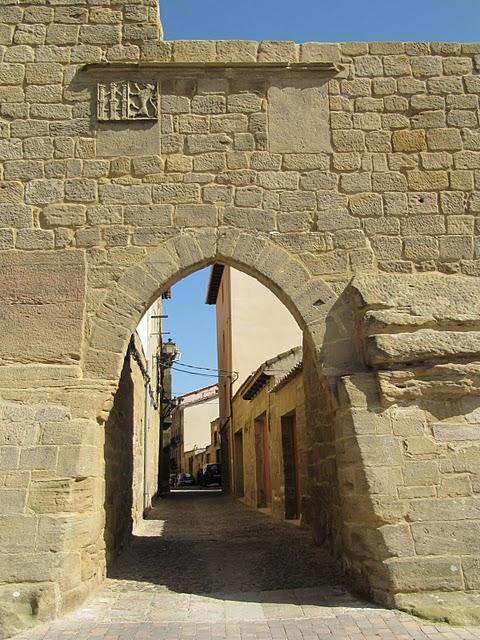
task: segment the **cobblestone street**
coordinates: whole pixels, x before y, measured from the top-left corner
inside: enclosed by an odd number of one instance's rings
[[[216,491],[174,491],[168,498],[160,500],[142,525],[129,548],[123,552],[109,572],[109,577],[101,591],[79,611],[60,620],[17,635],[17,640],[208,640],[212,639],[367,640],[446,640],[480,638],[480,628],[463,629],[425,622],[398,612],[375,607],[350,595],[327,553],[311,544],[309,533],[291,524],[274,522],[268,515],[254,511]]]

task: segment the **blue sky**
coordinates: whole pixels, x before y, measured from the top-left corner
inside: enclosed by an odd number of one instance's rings
[[[288,39],[300,42],[313,41],[391,40],[478,41],[480,36],[480,0],[341,0],[249,0],[160,0],[160,7],[166,39]]]
[[[181,357],[175,369],[185,369],[184,364],[203,367],[217,368],[215,322],[215,307],[205,304],[210,267],[196,272],[182,280],[172,287],[172,299],[164,301],[164,314],[169,316],[164,321],[164,332],[171,332],[164,337],[171,337],[176,343],[181,353]],[[214,372],[200,371],[185,373],[174,370],[173,375],[173,389],[174,395],[180,395],[194,389],[203,387],[217,382],[216,377],[208,377],[209,373],[214,376]]]
[[[480,0],[344,0],[340,1],[312,0],[179,0],[160,0],[160,8],[166,39],[247,39],[264,40],[285,39],[299,42],[316,41],[389,40],[478,41],[480,37]],[[177,283],[172,289],[172,300],[165,303],[165,312],[170,316],[165,322],[165,329],[178,344],[182,354],[181,362],[192,365],[216,368],[215,309],[204,304],[208,280],[209,270],[205,269]],[[176,371],[174,375],[174,391],[176,395],[216,382],[213,378],[180,373]]]

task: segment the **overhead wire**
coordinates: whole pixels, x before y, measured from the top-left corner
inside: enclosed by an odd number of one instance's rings
[[[198,376],[218,379],[219,378],[234,378],[234,382],[238,378],[238,374],[235,372],[226,374],[210,374],[193,371],[184,370],[176,368],[177,367],[171,366],[172,370],[186,374]]]
[[[186,368],[193,369],[207,371],[218,372],[232,374],[238,374],[238,372],[234,371],[220,369],[214,368],[203,367],[192,365],[190,365],[180,362],[174,364]]]
[[[175,367],[172,366],[172,362],[162,362],[160,359],[159,366],[166,368],[185,367],[189,369],[193,369],[203,371],[209,371],[217,373],[232,375],[239,375],[237,371],[233,371],[214,368],[202,367],[194,365],[191,365],[177,361],[174,361]],[[185,373],[189,373],[186,370]],[[175,370],[179,370],[178,368]]]
[[[182,362],[175,361],[176,367],[184,367],[190,369],[205,371],[209,371],[229,375],[239,375],[239,372],[235,371],[219,369],[215,368],[202,367],[194,365],[190,365]],[[287,373],[291,371],[291,367],[287,369],[278,369],[268,368],[267,371],[269,373]],[[171,363],[167,363],[163,364],[160,360],[160,366],[165,367],[163,368],[172,367]],[[177,371],[181,369],[176,368]],[[186,370],[185,373],[189,373]]]

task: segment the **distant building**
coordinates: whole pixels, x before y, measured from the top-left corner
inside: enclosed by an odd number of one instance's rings
[[[246,379],[233,398],[232,441],[232,476],[233,493],[252,507],[269,508],[273,516],[282,519],[296,519],[301,517],[301,495],[306,486],[307,463],[305,415],[301,347],[296,347],[265,362],[251,375]]]
[[[212,424],[218,417],[218,383],[188,393],[176,398],[176,402],[172,412],[172,418],[170,448],[170,469],[172,473],[190,472],[190,460],[196,451],[205,450],[211,445]]]
[[[229,490],[232,479],[232,439],[233,435],[231,423],[232,401],[234,395],[245,380],[261,363],[278,354],[302,343],[302,333],[296,321],[286,307],[270,290],[255,279],[233,268],[219,264],[213,264],[211,271],[206,303],[216,306],[218,363],[219,375],[219,409],[224,489]]]
[[[220,419],[216,418],[215,420],[211,422],[211,433],[210,444],[206,450],[206,457],[205,464],[212,463],[221,463],[220,433]]]

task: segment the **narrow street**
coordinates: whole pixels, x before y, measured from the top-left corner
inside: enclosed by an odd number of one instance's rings
[[[429,623],[398,612],[376,607],[351,596],[328,554],[311,543],[309,533],[293,524],[275,522],[267,515],[251,509],[217,491],[192,489],[175,491],[167,498],[159,500],[128,549],[123,552],[109,572],[109,577],[101,591],[79,611],[59,621],[39,627],[16,636],[17,640],[207,640],[214,639],[365,640],[383,639],[390,640],[446,640],[480,638],[480,629],[460,629]]]

